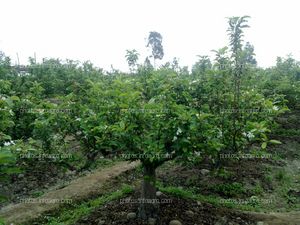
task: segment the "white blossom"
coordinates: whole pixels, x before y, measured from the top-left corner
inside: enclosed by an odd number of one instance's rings
[[[219,128],[218,131],[217,137],[220,138],[224,135],[223,134],[221,130]]]
[[[250,139],[254,138],[256,136],[251,132],[246,132],[248,133],[244,132],[243,133],[242,132],[243,136],[248,137]]]
[[[9,142],[4,142],[4,146],[8,146],[15,145],[15,142],[13,141],[7,141]]]
[[[182,132],[183,131],[179,128],[178,127],[176,134],[177,135],[181,134]]]
[[[10,146],[10,142],[4,142],[4,146]]]
[[[197,156],[201,156],[201,152],[195,152],[196,157]]]

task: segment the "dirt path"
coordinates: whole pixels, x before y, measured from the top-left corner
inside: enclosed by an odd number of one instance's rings
[[[78,178],[74,180],[67,186],[61,189],[56,190],[46,193],[39,198],[31,199],[25,199],[28,201],[23,203],[13,204],[9,205],[1,209],[0,214],[0,218],[4,218],[7,223],[15,225],[23,223],[39,217],[46,212],[48,212],[59,208],[64,202],[73,201],[84,199],[93,194],[101,193],[101,188],[106,181],[121,174],[121,173],[134,168],[140,163],[134,162],[130,163],[126,162],[120,162],[115,165],[111,167],[97,170],[91,174],[83,177]]]
[[[63,204],[62,200],[67,200],[69,199],[74,201],[87,198],[91,195],[101,193],[101,188],[106,181],[121,174],[121,173],[135,168],[138,164],[138,162],[130,163],[124,162],[120,162],[111,167],[94,171],[93,173],[83,177],[78,178],[70,183],[69,185],[61,189],[51,191],[38,198],[35,198],[36,203],[26,203],[12,204],[5,207],[0,211],[0,217],[4,218],[8,225],[12,224],[15,225],[21,224],[31,220],[36,219],[45,213],[59,208]],[[248,214],[255,220],[264,222],[263,225],[300,225],[300,212],[278,213],[266,213],[244,212]],[[49,200],[58,200],[58,202],[53,203],[39,202],[42,201],[46,201]]]
[[[259,221],[265,222],[262,224],[264,225],[300,225],[300,212],[296,212],[278,213],[258,213],[250,212],[246,214],[248,214],[253,218]]]

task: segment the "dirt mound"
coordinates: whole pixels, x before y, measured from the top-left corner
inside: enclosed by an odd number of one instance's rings
[[[256,221],[251,218],[253,216],[237,211],[224,208],[218,208],[206,203],[202,203],[192,200],[178,198],[165,195],[158,197],[160,203],[159,220],[157,225],[166,225],[173,220],[177,220],[186,225],[211,225],[218,224],[247,225],[256,225]],[[87,225],[85,224],[94,225],[102,224],[127,225],[147,225],[148,223],[134,217],[134,213],[137,214],[139,205],[137,201],[140,196],[139,190],[132,195],[126,198],[111,202],[96,210],[87,217],[82,219],[75,224],[78,225]]]
[[[51,191],[45,194],[38,198],[32,199],[24,199],[23,203],[9,205],[1,209],[0,214],[0,218],[4,218],[4,219],[8,224],[12,223],[15,225],[23,223],[37,218],[44,213],[57,209],[62,205],[67,203],[70,201],[75,201],[86,198],[91,195],[94,195],[101,192],[101,188],[106,181],[121,174],[121,173],[134,168],[138,165],[138,162],[129,163],[127,162],[120,162],[115,165],[109,168],[101,169],[97,170],[91,174],[77,179],[73,181],[67,186],[61,189],[57,190]]]

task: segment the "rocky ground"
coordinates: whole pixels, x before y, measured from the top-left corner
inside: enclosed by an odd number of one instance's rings
[[[157,225],[196,225],[220,225],[224,224],[233,225],[256,225],[256,222],[251,217],[251,216],[237,211],[224,208],[217,208],[210,204],[203,203],[192,200],[182,199],[162,194],[159,198],[162,202],[162,199],[168,199],[168,203],[161,203],[160,206],[159,221],[157,221]],[[101,224],[106,225],[145,225],[154,224],[152,220],[144,222],[136,217],[138,209],[138,204],[121,203],[126,202],[125,198],[120,200],[111,202],[93,212],[89,217],[80,219],[76,225],[84,225],[88,224],[93,225],[97,225]],[[132,195],[126,198],[128,199],[138,199],[140,195],[139,191],[137,191]]]

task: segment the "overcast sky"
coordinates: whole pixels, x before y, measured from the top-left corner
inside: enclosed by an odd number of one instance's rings
[[[285,56],[291,52],[296,59],[300,60],[300,0],[179,0],[0,0],[0,49],[12,58],[12,63],[16,62],[18,52],[21,63],[28,63],[28,56],[33,56],[35,51],[38,61],[45,57],[49,57],[65,59],[67,58],[82,61],[89,60],[98,66],[109,70],[112,63],[115,68],[127,70],[127,64],[124,56],[127,49],[135,49],[141,53],[141,61],[143,61],[147,53],[145,49],[146,39],[150,31],[156,31],[162,34],[165,54],[164,61],[169,61],[174,57],[178,57],[181,65],[191,66],[197,59],[196,55],[211,55],[211,50],[223,47],[229,42],[226,34],[227,24],[226,17],[247,15],[252,16],[248,23],[251,27],[245,33],[245,40],[254,45],[259,66],[264,67],[274,65],[277,56]]]

